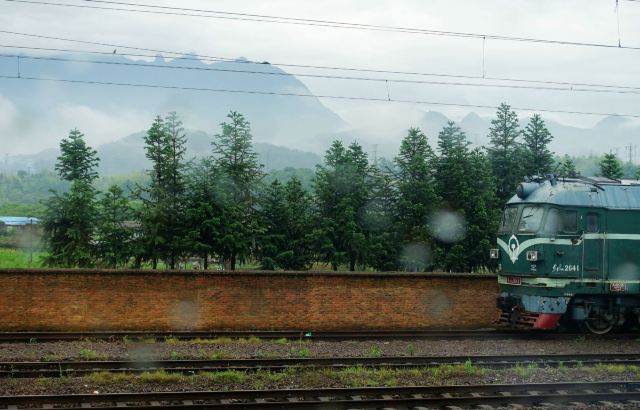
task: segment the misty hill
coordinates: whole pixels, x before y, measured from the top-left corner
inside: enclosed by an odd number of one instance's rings
[[[636,144],[640,137],[640,123],[627,118],[610,116],[606,117],[590,128],[575,127],[559,123],[545,118],[542,114],[548,129],[554,137],[550,148],[558,154],[567,154],[575,156],[587,155],[594,155],[599,156],[611,150],[618,152],[621,157],[628,160],[628,151],[623,147]],[[482,146],[488,144],[488,135],[492,117],[482,117],[475,113],[471,112],[464,117],[458,124],[466,133],[470,142],[475,146]],[[438,133],[449,119],[439,112],[430,111],[424,113],[418,125],[427,135],[432,143],[435,143]],[[525,128],[529,118],[520,116],[521,129]]]
[[[99,173],[104,176],[134,172],[148,169],[150,164],[145,155],[143,138],[145,133],[139,132],[110,143],[104,144],[96,148],[100,159]],[[266,143],[255,142],[253,147],[258,156],[259,162],[264,165],[265,171],[278,170],[289,168],[313,168],[323,160],[315,153],[301,151]],[[53,170],[59,151],[55,149],[48,149],[34,155],[12,156],[5,169],[14,171],[31,169],[35,170]],[[184,159],[199,158],[211,154],[212,150],[211,143],[213,136],[201,131],[188,131],[187,136],[187,151]]]
[[[234,62],[205,63],[192,54],[169,60],[158,55],[153,61],[134,61],[116,54],[108,57],[92,56],[91,60],[99,60],[110,64],[91,64],[80,62],[37,60],[26,58],[20,60],[20,72],[23,77],[41,77],[52,79],[158,85],[194,89],[190,91],[167,88],[154,88],[77,84],[62,82],[3,80],[0,90],[0,118],[5,117],[8,121],[0,121],[0,133],[8,137],[24,151],[35,152],[58,145],[52,135],[58,140],[74,127],[81,128],[92,145],[116,140],[125,134],[148,128],[155,115],[164,115],[170,111],[177,111],[187,128],[218,132],[220,124],[231,110],[241,112],[250,121],[255,141],[295,147],[295,141],[313,141],[317,134],[337,132],[346,126],[343,120],[314,97],[298,97],[207,91],[203,89],[239,91],[259,91],[267,93],[312,94],[306,86],[294,76],[288,75],[281,69],[266,62],[262,64],[248,64],[246,59],[240,58]],[[17,75],[17,63],[15,58],[0,57],[0,75]],[[252,71],[252,74],[233,72],[239,70]],[[63,55],[63,59],[82,57]],[[125,132],[122,125],[126,122],[128,127]]]

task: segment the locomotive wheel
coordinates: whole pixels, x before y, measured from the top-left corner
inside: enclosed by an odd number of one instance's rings
[[[602,335],[607,333],[611,331],[617,323],[618,319],[617,315],[605,312],[600,315],[596,317],[591,318],[587,318],[584,323],[589,331],[595,334]]]

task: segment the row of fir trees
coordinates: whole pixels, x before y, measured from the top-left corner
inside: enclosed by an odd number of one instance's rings
[[[492,268],[489,253],[503,205],[523,176],[552,172],[554,167],[569,175],[572,163],[555,164],[548,145],[552,138],[539,114],[533,116],[524,130],[520,128],[516,114],[503,103],[491,125],[488,148],[472,148],[464,132],[451,121],[440,132],[433,148],[422,131],[412,127],[401,143],[399,154],[391,161],[371,161],[359,143],[344,144],[336,140],[327,150],[322,165],[317,166],[311,191],[305,190],[299,180],[277,181],[265,186],[263,169],[253,149],[250,125],[241,113],[231,112],[211,142],[211,152],[198,160],[185,158],[186,135],[176,113],[156,118],[144,137],[146,156],[150,161],[149,184],[125,192],[116,185],[101,193],[93,188],[98,160],[95,150],[85,144],[82,133],[74,129],[60,144],[61,153],[55,168],[60,178],[71,182],[68,192],[54,193],[46,203],[44,236],[48,251],[43,264],[53,267],[179,267],[182,260],[197,258],[206,270],[211,260],[221,261],[232,271],[242,262],[255,262],[264,269],[308,269],[317,264],[343,269],[472,271]]]

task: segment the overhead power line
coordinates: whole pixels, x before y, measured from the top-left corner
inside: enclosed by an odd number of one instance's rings
[[[294,73],[267,71],[250,71],[224,68],[179,66],[157,64],[151,65],[147,63],[79,59],[56,57],[29,56],[14,54],[4,54],[0,53],[0,57],[16,58],[26,60],[38,60],[95,64],[138,67],[147,69],[151,68],[202,71],[271,76],[304,77],[340,80],[368,81],[384,83],[406,83],[430,85],[439,85],[496,88],[523,89],[550,91],[589,92],[600,93],[635,94],[640,94],[640,88],[623,90],[617,89],[579,88],[569,87],[551,87],[527,85],[522,85],[487,83],[476,83],[420,80],[399,79],[389,78],[390,79],[367,77],[339,76],[316,74]]]
[[[512,36],[481,33],[461,32],[393,26],[324,20],[319,20],[281,16],[265,15],[245,13],[238,13],[206,9],[195,9],[180,7],[174,7],[140,3],[131,3],[101,0],[79,0],[88,3],[94,3],[90,5],[84,4],[76,4],[34,0],[3,0],[9,2],[28,4],[116,11],[152,14],[210,18],[219,19],[308,26],[314,26],[347,29],[392,32],[438,36],[458,37],[491,40],[523,42],[559,45],[640,50],[640,47],[624,46],[612,43],[599,43]],[[114,6],[99,6],[95,3],[109,4]],[[119,6],[139,7],[141,8],[124,8]]]
[[[86,80],[70,79],[50,78],[31,76],[16,76],[0,75],[0,78],[15,80],[27,80],[81,84],[113,86],[135,87],[157,89],[163,89],[197,91],[219,93],[248,94],[254,95],[298,97],[341,100],[398,103],[460,107],[473,108],[498,109],[498,106],[458,103],[450,103],[438,101],[384,98],[370,97],[347,96],[333,95],[321,95],[309,93],[292,93],[252,90],[239,90],[219,88],[193,87],[153,84],[127,83],[121,82]],[[577,111],[519,107],[511,107],[511,109],[518,111],[540,112],[570,114],[586,115],[593,116],[614,116],[621,117],[640,118],[640,114],[607,113],[603,112]]]
[[[407,71],[378,69],[355,67],[312,65],[282,62],[271,62],[270,65],[285,67],[366,73],[386,75],[397,75],[458,78],[481,80],[487,80],[554,85],[573,87],[589,87],[636,90],[640,89],[640,87],[634,86],[596,83],[570,82],[490,76],[464,75]],[[240,60],[228,57],[204,55],[195,57],[186,57],[184,52],[139,47],[113,43],[108,43],[49,36],[4,30],[0,30],[0,33],[52,40],[109,47],[111,49],[144,51],[163,54],[168,57],[184,60],[192,60],[224,62],[229,62],[238,64],[264,65],[266,61]],[[66,52],[87,54],[112,55],[113,51],[104,52],[53,48],[4,45],[0,47],[47,51]],[[125,53],[118,51],[119,55],[124,56],[153,58],[155,55]],[[379,80],[393,81],[385,78]]]

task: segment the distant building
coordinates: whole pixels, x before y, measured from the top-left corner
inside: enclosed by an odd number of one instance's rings
[[[37,225],[42,221],[38,218],[32,217],[22,217],[4,216],[0,216],[0,226],[11,227],[9,226],[17,227],[29,225]]]

